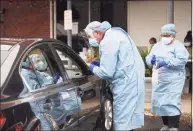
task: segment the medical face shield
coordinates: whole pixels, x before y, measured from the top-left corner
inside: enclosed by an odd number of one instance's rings
[[[39,71],[45,71],[48,67],[47,63],[43,55],[41,54],[33,54],[29,56],[29,57],[33,64],[35,69]]]

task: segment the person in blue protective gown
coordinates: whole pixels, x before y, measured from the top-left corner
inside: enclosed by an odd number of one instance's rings
[[[174,24],[165,24],[161,29],[161,41],[156,44],[152,49],[150,53],[146,58],[146,62],[149,66],[153,66],[152,83],[153,87],[151,88],[153,89],[152,94],[152,112],[162,117],[164,126],[161,129],[161,131],[169,130],[172,131],[177,131],[179,127],[179,123],[181,112],[181,94],[183,89],[185,78],[185,66],[187,62],[189,55],[189,53],[181,42],[175,39],[176,35],[175,26]]]
[[[44,86],[62,82],[62,78],[60,77],[59,73],[55,73],[53,77],[51,74],[51,71],[50,73],[48,69],[47,71],[48,66],[46,61],[42,55],[36,54],[32,54],[34,55],[30,55],[30,58],[33,63],[33,65],[32,67],[32,64],[28,59],[24,62],[22,64],[21,73],[25,80],[28,84],[30,89],[33,90],[41,88],[39,87],[44,87]],[[35,69],[33,69],[33,67],[34,66]]]
[[[116,27],[111,28],[110,22],[105,21],[101,23],[97,21],[89,23],[85,29],[85,31],[90,38],[91,39],[95,39],[91,41],[95,41],[99,46],[100,62],[93,61],[90,66],[90,70],[96,75],[103,79],[112,81],[113,105],[113,111],[114,117],[113,115],[114,129],[117,130],[131,130],[142,127],[144,124],[144,101],[145,73],[145,69],[143,61],[133,41],[127,33],[123,29]]]

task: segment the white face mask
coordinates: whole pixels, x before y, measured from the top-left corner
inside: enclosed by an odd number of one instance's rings
[[[89,38],[89,42],[90,46],[94,47],[98,47],[99,45],[97,41],[95,41],[97,40],[93,38]]]
[[[48,66],[46,62],[40,61],[35,64],[34,65],[35,68],[40,71],[45,71],[46,70]]]
[[[170,44],[174,38],[170,37],[162,37],[161,42],[162,40],[162,43],[166,44]]]

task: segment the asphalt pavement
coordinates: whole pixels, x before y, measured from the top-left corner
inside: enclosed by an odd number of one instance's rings
[[[91,114],[91,115],[80,124],[80,126],[76,127],[76,129],[74,130],[81,131],[103,131],[100,124],[96,125],[96,122],[99,115],[99,112],[98,111]],[[144,127],[140,128],[141,129],[137,129],[134,131],[159,131],[162,126],[162,120],[158,117],[145,115],[145,123]],[[192,131],[192,129],[191,125],[181,121],[180,124],[180,129],[178,130],[183,131]]]

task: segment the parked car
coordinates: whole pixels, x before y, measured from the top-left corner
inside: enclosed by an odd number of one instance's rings
[[[102,128],[106,130],[112,130],[113,123],[112,122],[112,100],[111,86],[110,82],[102,80],[90,72],[86,63],[69,47],[61,41],[50,39],[24,39],[4,38],[0,38],[1,48],[1,80],[0,117],[0,130],[4,131],[21,130],[30,130],[34,131],[43,130],[69,130],[73,129],[85,121],[83,120],[88,117],[90,113],[100,108],[100,121],[102,124]],[[36,63],[37,63],[45,68],[39,68]]]

